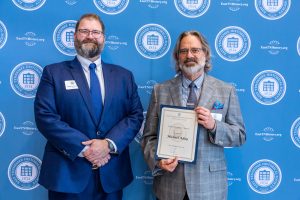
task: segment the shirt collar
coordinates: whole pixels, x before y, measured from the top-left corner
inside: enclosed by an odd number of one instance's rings
[[[204,77],[205,75],[203,74],[205,74],[204,72],[201,76],[194,80],[194,82],[197,88],[199,89],[201,86],[203,82]],[[190,84],[192,81],[188,79],[183,75],[182,76],[182,85],[184,88],[188,88]]]
[[[83,57],[77,54],[77,58],[80,63],[82,66],[84,71],[89,71],[89,66],[91,63],[95,63],[97,67],[96,68],[98,69],[102,67],[101,64],[101,54],[99,57],[96,61],[92,62],[86,58]]]

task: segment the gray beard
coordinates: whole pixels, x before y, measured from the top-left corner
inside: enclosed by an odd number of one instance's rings
[[[182,71],[183,72],[189,76],[192,76],[197,73],[201,71],[201,69],[202,71],[205,65],[205,61],[204,63],[200,63],[194,66],[191,66],[187,67],[186,65],[182,65],[180,64],[179,66]]]

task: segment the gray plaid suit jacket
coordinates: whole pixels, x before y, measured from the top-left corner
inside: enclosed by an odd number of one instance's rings
[[[227,171],[224,153],[224,147],[232,147],[242,145],[246,139],[245,129],[236,92],[233,86],[211,76],[205,74],[200,96],[199,106],[203,106],[209,109],[213,112],[222,114],[221,122],[216,120],[216,130],[215,135],[199,125],[198,129],[199,133],[198,140],[197,157],[195,163],[191,163],[179,164],[175,170],[171,173],[162,170],[157,167],[158,160],[156,159],[157,133],[159,123],[160,109],[160,105],[164,104],[167,105],[181,106],[181,97],[182,79],[181,75],[163,83],[155,85],[152,93],[151,100],[148,108],[143,136],[141,144],[144,152],[144,157],[154,176],[153,188],[156,195],[160,200],[182,200],[187,191],[190,200],[227,200]],[[212,109],[216,101],[220,102],[224,105],[222,109]]]

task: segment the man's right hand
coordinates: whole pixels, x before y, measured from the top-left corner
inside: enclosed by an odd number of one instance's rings
[[[107,154],[107,156],[103,157],[99,160],[93,160],[95,161],[92,163],[94,167],[96,165],[98,167],[105,166],[103,165],[107,164],[111,157],[110,154]]]
[[[178,157],[174,157],[176,158],[162,159],[159,161],[158,165],[160,168],[169,172],[173,172],[176,168],[178,164]]]
[[[96,165],[99,167],[100,167],[106,164],[109,160],[111,158],[109,153],[110,151],[108,147],[108,144],[106,140],[94,139],[87,141],[81,143],[90,147],[83,153],[84,157],[94,165]]]

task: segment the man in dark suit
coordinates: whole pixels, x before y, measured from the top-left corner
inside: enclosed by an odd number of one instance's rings
[[[232,147],[241,145],[246,141],[246,136],[244,124],[240,109],[238,98],[234,87],[230,84],[226,83],[207,74],[211,67],[210,60],[211,55],[209,46],[205,38],[198,31],[186,31],[180,35],[175,46],[173,54],[176,64],[176,70],[178,76],[161,84],[155,85],[153,90],[151,99],[147,114],[142,142],[142,146],[144,153],[144,157],[154,176],[154,180],[153,185],[155,194],[159,200],[227,200],[227,181],[226,164],[224,152],[224,147]],[[178,158],[157,159],[156,154],[156,150],[158,142],[158,128],[160,117],[160,105],[184,106],[193,107],[198,121],[198,147],[196,151],[196,159],[195,163],[184,163],[178,162]]]
[[[132,73],[122,67],[105,63],[101,59],[101,53],[103,49],[105,40],[105,27],[99,16],[92,14],[86,14],[81,17],[76,25],[74,36],[74,43],[77,53],[76,59],[45,66],[34,104],[35,118],[38,129],[47,140],[39,179],[39,183],[49,190],[49,200],[71,200],[80,199],[89,200],[117,200],[122,199],[122,189],[130,183],[133,179],[131,168],[128,145],[139,131],[143,118],[143,110]]]

